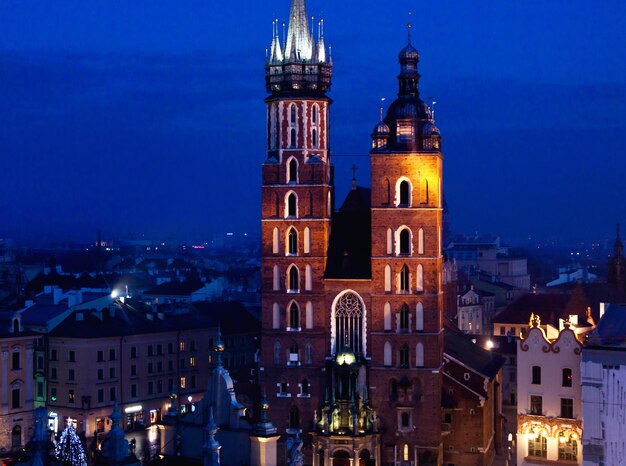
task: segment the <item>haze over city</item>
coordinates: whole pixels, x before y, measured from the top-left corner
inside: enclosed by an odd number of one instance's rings
[[[184,239],[227,230],[259,232],[260,166],[265,157],[263,65],[275,11],[281,21],[287,21],[285,7],[274,2],[82,2],[4,1],[0,6],[0,205],[0,234],[21,241],[92,240],[98,227],[108,236],[138,234]],[[385,97],[384,108],[396,95],[397,50],[406,43],[406,22],[413,22],[412,41],[420,53],[421,98],[434,102],[446,159],[445,190],[453,231],[498,234],[511,240],[557,237],[567,241],[613,238],[615,221],[624,221],[626,128],[626,65],[620,50],[625,46],[626,6],[622,1],[514,2],[331,2],[316,0],[308,3],[309,14],[324,18],[334,61],[332,139],[338,207],[350,185],[352,163],[358,165],[358,184],[369,185],[369,135],[378,118],[379,99]]]

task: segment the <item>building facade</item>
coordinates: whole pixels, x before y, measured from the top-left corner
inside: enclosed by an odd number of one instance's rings
[[[263,165],[262,208],[262,343],[260,378],[269,399],[269,416],[282,435],[307,434],[304,449],[307,464],[348,464],[355,461],[378,465],[441,464],[441,369],[443,358],[442,166],[441,139],[428,106],[419,97],[418,51],[409,43],[400,53],[399,95],[374,129],[371,154],[371,190],[355,185],[337,212],[334,208],[333,170],[329,150],[329,115],[331,100],[326,94],[330,87],[332,60],[326,52],[322,24],[316,41],[309,29],[304,0],[292,0],[287,40],[281,44],[276,25],[266,66],[267,112],[267,158]]]
[[[582,388],[582,404],[584,424],[583,441],[583,464],[587,466],[604,465],[622,465],[626,460],[626,448],[624,441],[626,433],[626,332],[625,305],[610,305],[598,324],[597,328],[589,337],[583,349],[581,366]]]
[[[546,462],[566,462],[570,464],[582,464],[582,418],[580,372],[581,349],[582,345],[568,323],[555,339],[549,340],[537,316],[533,316],[529,330],[525,337],[520,339],[518,349],[518,404],[517,465],[547,464]]]

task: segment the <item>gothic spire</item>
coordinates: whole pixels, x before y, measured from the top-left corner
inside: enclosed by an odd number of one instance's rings
[[[305,0],[292,0],[290,12],[290,16],[286,47],[285,48],[285,55],[289,54],[289,59],[299,61],[312,59],[312,52],[313,50],[311,37],[308,30],[308,20],[306,10]]]

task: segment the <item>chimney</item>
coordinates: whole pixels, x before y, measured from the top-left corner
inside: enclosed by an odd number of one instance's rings
[[[59,303],[63,296],[62,288],[61,290],[58,286],[54,286],[53,288],[52,286],[53,300],[53,304],[55,304],[55,305]]]

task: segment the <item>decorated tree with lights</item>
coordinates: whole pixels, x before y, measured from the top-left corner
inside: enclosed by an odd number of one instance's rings
[[[70,420],[62,433],[59,441],[55,449],[55,455],[57,459],[64,464],[70,466],[87,466],[87,459],[81,441],[76,432],[71,421]]]

